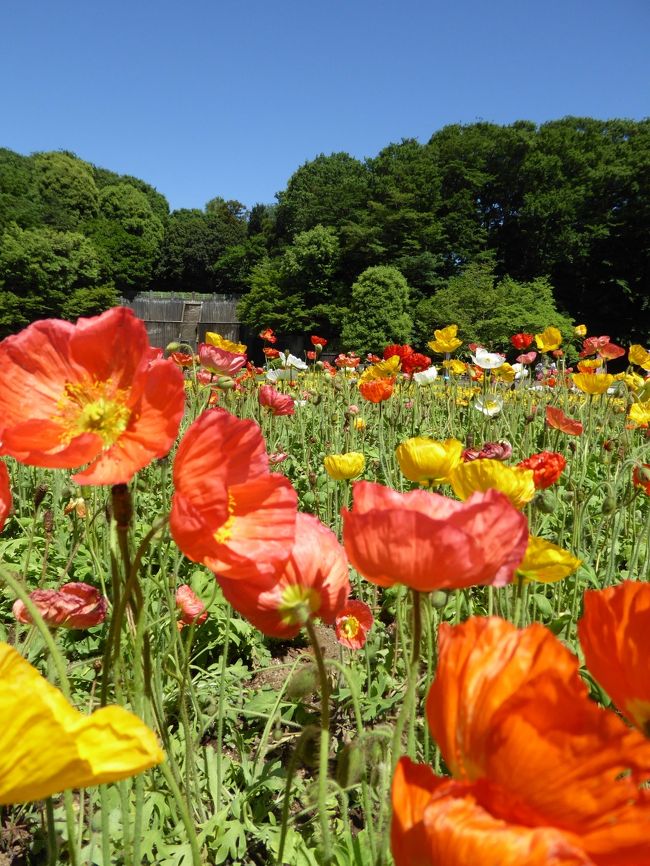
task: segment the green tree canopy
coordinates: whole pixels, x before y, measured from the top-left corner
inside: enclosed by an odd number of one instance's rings
[[[410,340],[413,326],[413,322],[408,312],[410,294],[408,285],[404,277],[396,268],[388,266],[377,266],[366,269],[352,285],[350,305],[343,320],[342,341],[346,349],[362,352],[379,352],[389,343],[405,343]]]

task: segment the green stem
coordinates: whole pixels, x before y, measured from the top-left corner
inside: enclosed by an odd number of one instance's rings
[[[187,804],[183,796],[171,770],[167,764],[165,763],[159,766],[173,796],[180,813],[185,828],[192,852],[192,860],[193,866],[201,866],[201,856],[198,841],[194,824],[190,816]]]

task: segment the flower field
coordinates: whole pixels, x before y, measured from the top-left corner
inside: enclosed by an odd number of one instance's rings
[[[327,357],[327,340],[313,334],[305,359],[288,354],[270,328],[262,330],[264,367],[254,366],[243,347],[212,333],[196,352],[186,344],[152,349],[144,325],[126,308],[114,308],[93,319],[39,321],[1,342],[0,577],[2,581],[0,863],[195,866],[199,864],[318,866],[510,866],[642,866],[650,863],[650,351],[577,328],[570,345],[553,326],[538,334],[513,333],[508,354],[464,343],[453,324],[434,332],[425,354],[397,344],[364,358],[352,351]]]

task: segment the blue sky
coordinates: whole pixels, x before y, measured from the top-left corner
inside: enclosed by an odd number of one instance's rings
[[[390,142],[413,136],[424,142],[443,125],[480,119],[502,124],[525,118],[539,122],[568,115],[640,118],[650,116],[650,3],[643,0],[405,0],[121,0],[2,0],[0,7],[0,145],[22,152],[67,149],[94,163],[147,180],[167,196],[172,207],[201,207],[216,194],[251,204],[272,201],[298,166],[322,152],[346,151],[359,158],[373,155]]]

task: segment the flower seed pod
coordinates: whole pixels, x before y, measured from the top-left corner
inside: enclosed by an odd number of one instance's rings
[[[534,499],[534,504],[541,513],[550,514],[554,512],[557,504],[555,497],[550,491],[545,490]]]
[[[41,482],[36,488],[34,494],[34,507],[36,511],[43,501],[49,489],[47,484]]]
[[[603,514],[611,514],[616,511],[618,503],[616,497],[610,492],[605,498],[603,502],[601,510]]]
[[[126,484],[113,485],[111,492],[112,496],[112,514],[118,528],[125,529],[129,527],[132,517],[132,503],[130,493]]]

